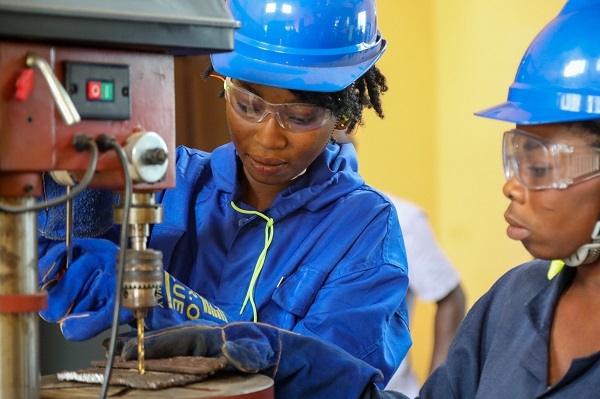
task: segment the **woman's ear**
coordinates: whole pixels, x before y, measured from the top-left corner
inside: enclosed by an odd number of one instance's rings
[[[334,129],[337,130],[341,130],[346,131],[349,124],[350,119],[346,116],[344,115],[339,118],[337,123]]]
[[[340,143],[347,143],[351,142],[354,143],[354,139],[351,137],[356,134],[358,125],[358,121],[353,126],[353,128],[350,132],[348,129],[351,124],[351,119],[347,116],[344,115],[339,118],[335,127],[332,135],[335,140]]]

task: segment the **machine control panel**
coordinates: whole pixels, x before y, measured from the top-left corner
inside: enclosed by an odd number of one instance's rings
[[[113,65],[73,62],[65,62],[65,88],[82,119],[121,120],[131,119],[130,85],[130,67],[126,65]]]

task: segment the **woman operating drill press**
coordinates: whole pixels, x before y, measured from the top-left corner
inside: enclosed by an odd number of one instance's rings
[[[269,325],[320,341],[332,351],[348,354],[354,378],[365,380],[361,387],[333,384],[328,388],[310,385],[303,371],[297,374],[303,397],[359,397],[364,387],[373,383],[384,387],[410,346],[404,295],[407,285],[407,268],[402,238],[395,211],[388,199],[367,185],[357,172],[357,157],[352,146],[338,146],[332,138],[334,129],[351,130],[363,121],[363,108],[371,108],[383,118],[381,96],[387,89],[385,78],[375,65],[387,46],[377,28],[375,0],[356,0],[332,3],[301,0],[281,2],[230,0],[228,6],[241,27],[235,34],[234,52],[212,55],[212,74],[222,78],[227,120],[232,141],[210,153],[182,147],[177,150],[176,187],[156,196],[165,209],[164,222],[153,226],[148,246],[162,252],[165,271],[164,298],[172,298],[147,314],[146,329],[153,330],[176,326],[193,318],[195,327],[236,322],[252,322],[227,324],[240,337]],[[52,211],[40,215],[40,283],[48,292],[49,309],[41,313],[47,321],[60,322],[63,333],[70,340],[86,340],[111,326],[115,281],[115,255],[119,249],[103,226],[93,224],[106,218],[88,217],[87,238],[75,238],[69,269],[65,269],[66,248],[54,233],[63,227]],[[339,368],[304,368],[292,362],[287,365],[311,373],[330,373],[333,380],[345,374],[341,359]],[[121,311],[121,323],[131,322],[131,312]]]
[[[505,213],[508,238],[520,241],[535,260],[513,268],[498,280],[473,306],[462,323],[449,350],[448,357],[425,382],[419,394],[422,399],[525,398],[597,398],[597,383],[600,377],[599,307],[600,247],[600,40],[597,22],[600,18],[600,0],[568,0],[560,12],[534,39],[524,55],[506,101],[477,113],[481,116],[515,124],[503,136],[502,152],[506,181],[502,190],[509,203]],[[280,366],[275,374],[276,388],[293,386],[294,379],[284,377],[301,375],[307,383],[315,384],[314,380],[284,362],[305,353],[304,360],[315,367],[343,367],[347,372],[345,380],[335,385],[361,384],[364,379],[352,378],[351,359],[319,341],[310,343],[310,337],[295,336],[288,332],[270,330],[267,326],[256,324],[259,348],[253,352],[239,337],[244,328],[233,323],[225,327],[202,328],[191,326],[153,333],[148,338],[148,349],[158,356],[176,353],[172,348],[175,342],[187,343],[188,352],[199,340],[235,359],[253,359],[257,369],[271,371],[270,367]],[[363,392],[362,398],[398,397],[396,393],[377,391],[372,385]],[[286,390],[289,398],[312,397],[299,388]],[[209,345],[214,341],[215,329],[222,329],[225,344]],[[279,364],[267,355],[266,347],[274,348],[281,360]],[[135,356],[131,341],[124,347],[123,355]],[[323,385],[336,384],[330,374],[322,376]],[[357,397],[332,394],[336,398]]]

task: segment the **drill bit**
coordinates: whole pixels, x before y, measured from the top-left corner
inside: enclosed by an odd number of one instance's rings
[[[145,375],[145,367],[144,363],[145,359],[144,342],[144,318],[142,312],[136,312],[137,324],[137,339],[138,361],[138,375]]]

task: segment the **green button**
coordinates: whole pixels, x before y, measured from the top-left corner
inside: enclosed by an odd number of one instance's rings
[[[101,86],[101,100],[106,101],[112,101],[114,96],[114,86],[112,82],[103,82]]]

